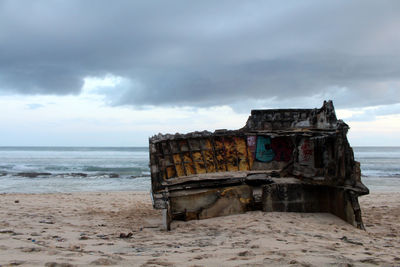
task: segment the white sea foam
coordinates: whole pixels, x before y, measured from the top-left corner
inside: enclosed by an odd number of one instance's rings
[[[70,192],[83,191],[128,191],[135,190],[150,191],[150,175],[148,153],[148,148],[128,147],[121,148],[51,147],[0,147],[0,193],[9,193],[13,192],[26,193]],[[355,159],[361,162],[362,180],[372,191],[400,191],[400,147],[354,147]]]
[[[24,193],[72,192],[81,191],[120,191],[135,190],[146,191],[150,190],[150,179],[148,163],[148,148],[85,148],[79,147],[75,148],[51,147],[0,147],[0,192],[5,193],[15,192]]]

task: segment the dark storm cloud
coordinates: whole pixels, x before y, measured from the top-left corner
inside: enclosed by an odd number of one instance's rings
[[[400,34],[400,1],[338,1],[332,2],[310,1],[293,2],[267,1],[74,1],[0,1],[0,91],[28,94],[75,94],[80,92],[84,78],[89,76],[102,77],[108,74],[123,77],[126,82],[108,94],[113,105],[176,105],[205,106],[236,103],[241,101],[269,99],[282,100],[292,99],[293,103],[308,96],[332,97],[342,106],[365,106],[400,102]]]

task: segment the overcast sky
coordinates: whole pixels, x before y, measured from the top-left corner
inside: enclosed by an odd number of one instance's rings
[[[343,119],[352,127],[349,136],[352,145],[400,145],[400,5],[400,1],[206,1],[134,1],[14,0],[0,0],[0,145],[45,145],[122,146],[147,145],[148,136],[158,133],[224,128],[234,129],[243,126],[252,108],[320,107],[324,99],[333,99],[339,118]]]

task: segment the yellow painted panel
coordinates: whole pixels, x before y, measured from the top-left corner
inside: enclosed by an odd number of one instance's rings
[[[196,169],[198,174],[205,173],[207,172],[205,166],[203,162],[194,162]]]
[[[227,167],[228,171],[238,171],[237,160],[237,154],[236,147],[234,139],[230,137],[226,137],[224,140],[225,148],[225,160],[227,164]]]
[[[213,155],[213,154],[211,150],[204,150],[203,153],[206,160],[206,162],[207,172],[211,173],[216,171]]]
[[[197,173],[205,173],[207,172],[206,169],[203,158],[202,154],[199,152],[193,152],[192,154],[194,159],[194,163],[197,171]]]
[[[192,153],[194,161],[201,162],[203,161],[203,158],[201,153],[199,152],[194,152]]]
[[[241,158],[239,158],[239,170],[244,171],[249,170],[249,166],[247,162],[247,158],[243,157]]]
[[[233,139],[229,138],[225,138],[224,143],[225,149],[228,150],[235,150],[235,142],[234,144]]]
[[[236,150],[235,147],[235,143],[233,139],[229,137],[225,137],[227,138],[224,138],[224,143],[225,149],[230,151],[234,151]]]
[[[198,151],[193,151],[190,155],[187,145],[189,140],[179,141],[175,144],[180,146],[181,154],[177,153],[172,154],[172,157],[165,156],[165,161],[163,165],[165,169],[164,174],[164,178],[168,179],[169,178],[195,174],[230,171],[243,171],[251,169],[254,160],[251,152],[247,149],[245,137],[238,137],[234,136],[230,137],[214,137],[215,151],[215,156],[211,140],[207,138],[195,140],[190,140],[191,147],[196,147],[198,148],[201,144],[202,152]],[[172,166],[168,166],[172,160],[175,163],[176,169]],[[214,159],[216,159],[218,164],[218,169],[215,163]],[[184,163],[184,168],[181,163],[182,159]],[[169,150],[164,147],[165,151]]]
[[[227,166],[228,170],[231,171],[238,170],[236,164],[236,159],[234,151],[230,150],[228,150],[226,154],[225,159]]]
[[[171,178],[176,177],[176,173],[175,168],[174,166],[170,166],[166,168],[167,178]]]
[[[247,142],[245,137],[234,137],[236,143],[237,155],[238,159],[239,157],[239,169],[242,170],[249,170],[249,165],[247,161],[250,160],[247,155],[251,155],[251,153],[247,153],[247,149],[246,142]]]
[[[181,164],[177,164],[175,165],[177,173],[177,177],[185,176],[185,173],[182,165]]]
[[[191,163],[193,162],[189,152],[185,152],[187,153],[183,153],[183,159],[185,164],[187,163]]]
[[[235,138],[236,145],[236,149],[238,153],[239,154],[245,156],[246,156],[246,142],[244,138],[235,137],[234,140]]]
[[[215,149],[218,150],[223,150],[224,148],[224,144],[222,138],[215,138],[214,142],[215,144]]]
[[[194,165],[190,163],[186,164],[185,165],[185,166],[187,174],[188,175],[196,174],[194,167]]]
[[[233,161],[231,162],[235,161],[236,157],[236,149],[235,151],[234,147],[226,147],[225,152],[225,156],[228,162],[229,161]]]
[[[225,160],[225,158],[222,150],[216,152],[220,152],[216,154],[216,157],[218,165],[218,170],[219,172],[226,171]]]
[[[253,155],[249,148],[248,149],[248,159],[250,167],[250,171],[252,168],[254,160]]]
[[[228,162],[227,165],[228,171],[238,171],[238,167],[232,162]]]
[[[173,159],[175,164],[178,164],[182,162],[180,155],[181,154],[173,154]]]

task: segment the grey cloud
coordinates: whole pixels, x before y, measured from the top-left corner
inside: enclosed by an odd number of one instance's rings
[[[371,107],[367,109],[362,109],[354,110],[360,112],[355,114],[349,118],[346,119],[346,121],[371,121],[377,119],[377,117],[382,116],[392,115],[396,115],[400,114],[400,104],[391,104],[393,105],[388,105]]]
[[[225,104],[238,107],[244,101],[250,105],[273,105],[279,101],[294,105],[301,106],[313,99],[333,98],[338,107],[367,106],[400,102],[400,37],[397,33],[400,26],[400,1],[337,1],[333,2],[307,1],[289,3],[278,1],[200,1],[95,1],[2,1],[0,3],[0,91],[28,94],[76,94],[80,92],[85,77],[111,74],[125,78],[125,82],[107,93],[111,105],[168,105],[209,106]]]
[[[255,100],[275,98],[276,102],[289,99],[293,102],[302,97],[309,96],[320,96],[320,99],[329,98],[336,99],[340,106],[354,106],[377,105],[384,103],[395,103],[400,102],[400,95],[397,89],[400,85],[399,81],[391,81],[400,76],[400,68],[397,68],[397,59],[382,57],[361,58],[348,56],[346,57],[335,55],[319,57],[321,56],[300,56],[246,63],[238,65],[225,66],[221,68],[211,67],[207,69],[197,68],[196,72],[187,69],[178,71],[169,70],[163,71],[150,70],[151,75],[142,74],[141,86],[133,88],[120,98],[119,104],[139,103],[147,103],[157,105],[171,103],[185,105],[215,105],[228,104],[245,99]]]

